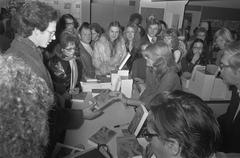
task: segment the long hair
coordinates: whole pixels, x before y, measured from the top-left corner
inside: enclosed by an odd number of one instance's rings
[[[204,41],[200,39],[195,39],[190,46],[190,48],[186,56],[187,61],[190,62],[191,62],[192,59],[194,55],[193,52],[193,47],[195,43],[202,43],[203,47],[204,45]],[[204,53],[203,51],[201,55],[200,54],[200,59],[204,57],[203,53],[204,55]],[[204,51],[204,49],[202,50]]]
[[[234,41],[231,33],[229,29],[228,31],[228,29],[223,27],[223,28],[220,29],[216,31],[216,33],[214,35],[214,40],[215,42],[217,38],[220,37],[225,41],[225,46],[226,46],[232,42]]]
[[[140,48],[140,34],[138,30],[138,27],[136,25],[132,24],[128,24],[125,28],[123,35],[123,36],[125,40],[126,46],[130,45],[129,44],[129,40],[127,38],[126,32],[129,27],[133,29],[134,31],[133,46],[133,48],[137,49]]]
[[[216,150],[219,141],[220,133],[218,123],[212,111],[203,100],[196,96],[196,95],[177,90],[172,92],[165,92],[157,95],[151,100],[150,105],[152,115],[149,116],[148,123],[159,136],[159,139],[166,142],[171,141],[170,139],[175,139],[179,143],[180,147],[179,151],[181,156],[185,158],[207,158],[214,154]]]
[[[240,67],[240,41],[235,41],[231,43],[227,46],[226,47],[224,50],[224,54],[227,54],[231,56],[229,60],[228,61],[228,62],[232,69],[233,68],[234,70],[238,70]]]

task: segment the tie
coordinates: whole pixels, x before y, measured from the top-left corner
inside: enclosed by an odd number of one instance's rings
[[[156,42],[156,37],[153,37],[151,40],[151,42],[152,44]]]

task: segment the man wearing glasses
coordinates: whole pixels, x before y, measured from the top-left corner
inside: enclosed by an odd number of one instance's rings
[[[51,7],[39,2],[28,2],[23,5],[20,9],[13,22],[12,25],[17,33],[16,37],[13,41],[10,48],[6,51],[6,55],[18,57],[23,59],[26,64],[31,67],[31,68],[35,73],[46,81],[49,88],[53,91],[53,87],[51,79],[46,68],[43,63],[43,59],[41,51],[38,47],[46,48],[51,41],[55,39],[56,24],[57,18],[57,12]]]
[[[240,99],[239,95],[240,85],[240,42],[238,41],[239,42],[234,42],[230,44],[227,48],[224,49],[224,54],[221,60],[220,69],[221,67],[221,75],[225,83],[229,85],[234,85],[231,101],[226,113],[222,115],[218,118],[219,123],[221,128],[222,142],[221,150],[225,152],[231,152],[240,153],[240,144],[239,146],[240,138],[240,112],[239,114],[240,106],[239,107]]]

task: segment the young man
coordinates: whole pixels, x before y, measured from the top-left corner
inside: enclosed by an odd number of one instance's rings
[[[91,78],[95,78],[95,69],[92,63],[93,50],[90,44],[92,38],[91,31],[89,23],[85,22],[80,26],[80,27],[78,31],[80,39],[79,48],[80,53],[80,57],[83,67],[83,73],[82,77],[84,81],[85,80]]]
[[[17,35],[13,41],[10,48],[5,52],[6,56],[13,56],[22,59],[31,69],[37,76],[45,80],[50,90],[54,92],[52,81],[48,71],[43,63],[42,53],[38,47],[45,48],[51,41],[55,39],[56,24],[57,18],[57,11],[53,8],[49,6],[44,3],[37,1],[27,2],[20,8],[18,12],[14,18],[13,24],[16,28]],[[54,145],[58,139],[60,130],[64,130],[68,127],[71,122],[72,113],[74,113],[75,117],[78,116],[78,122],[73,122],[73,124],[77,124],[80,126],[84,119],[92,119],[96,117],[102,113],[100,111],[94,112],[89,108],[83,110],[75,111],[57,106],[53,106],[54,110],[51,110],[49,114],[50,128],[50,139],[49,152],[53,149]],[[63,125],[65,127],[58,127],[60,129],[57,129],[57,124]],[[49,106],[53,105],[52,102]],[[55,100],[56,103],[59,100]],[[74,120],[77,120],[76,117]]]
[[[235,86],[232,95],[231,101],[226,113],[220,116],[218,119],[221,128],[222,142],[221,151],[227,152],[231,152],[240,153],[240,144],[239,146],[240,138],[240,112],[239,114],[240,107],[239,103],[240,103],[239,93],[240,87],[240,42],[234,42],[228,45],[228,47],[224,49],[224,54],[221,60],[221,65],[220,63],[221,71],[221,75],[226,84]]]

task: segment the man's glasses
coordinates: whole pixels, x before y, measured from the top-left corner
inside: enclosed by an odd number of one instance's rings
[[[56,36],[55,35],[55,31],[51,31],[45,30],[49,33],[50,37]]]

